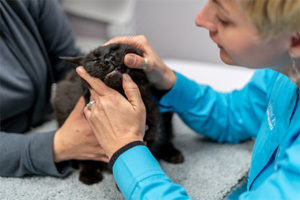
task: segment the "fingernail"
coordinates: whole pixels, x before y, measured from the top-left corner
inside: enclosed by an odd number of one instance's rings
[[[131,81],[131,78],[128,74],[124,73],[123,75],[123,79],[126,81]]]
[[[83,73],[84,71],[83,67],[81,66],[80,66],[76,68],[77,72],[79,73]]]
[[[126,56],[126,64],[131,66],[134,65],[135,61],[135,56],[134,56],[128,55],[130,56]]]

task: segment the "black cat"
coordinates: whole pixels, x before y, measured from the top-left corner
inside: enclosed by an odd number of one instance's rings
[[[150,84],[143,70],[135,69],[130,69],[125,66],[123,62],[124,56],[128,53],[134,53],[143,56],[143,51],[126,44],[109,44],[111,45],[99,47],[92,51],[84,57],[62,57],[62,59],[75,67],[80,66],[84,66],[86,70],[91,76],[99,78],[107,85],[121,93],[125,97],[122,85],[122,73],[128,73],[138,86],[146,108],[146,123],[149,128],[145,133],[144,140],[152,153],[157,159],[162,159],[172,163],[182,163],[184,160],[182,153],[174,147],[171,141],[173,134],[171,121],[173,113],[160,113],[158,107],[153,100],[153,95],[159,91],[155,90]],[[75,71],[73,71],[68,74],[64,80],[57,84],[56,93],[54,101],[54,109],[59,126],[63,126],[62,125],[75,106],[80,96],[84,96],[86,103],[90,101],[89,85],[77,75]],[[101,170],[107,169],[107,163],[92,161],[78,161],[80,172],[79,180],[86,184],[91,184],[99,182],[102,178]]]

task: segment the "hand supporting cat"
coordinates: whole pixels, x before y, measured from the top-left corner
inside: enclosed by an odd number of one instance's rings
[[[83,111],[85,107],[85,102],[83,97],[81,97],[73,110],[61,128],[57,130],[57,131],[54,137],[53,149],[54,157],[54,161],[57,163],[62,161],[75,159],[78,160],[92,160],[99,161],[108,162],[108,158],[103,150],[100,146],[87,121],[84,115]]]

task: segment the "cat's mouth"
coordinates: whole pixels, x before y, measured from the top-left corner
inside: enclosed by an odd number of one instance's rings
[[[107,85],[111,87],[116,89],[117,88],[122,87],[122,74],[125,73],[129,73],[130,69],[126,67],[122,66],[120,66],[115,68],[105,76],[104,81]]]
[[[120,73],[118,74],[129,73],[130,69],[126,67],[122,66],[119,66],[115,68],[105,76],[111,76],[113,74]]]

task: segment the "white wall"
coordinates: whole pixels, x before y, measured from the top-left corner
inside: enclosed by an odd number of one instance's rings
[[[80,36],[79,40],[87,37],[91,44],[87,49],[92,49],[93,41],[100,39],[104,41],[110,37],[122,34],[141,34],[146,35],[153,47],[162,58],[171,58],[218,63],[221,63],[219,59],[219,49],[210,39],[207,31],[202,28],[196,27],[194,21],[195,17],[208,0],[126,0],[130,9],[125,9],[120,2],[125,2],[125,0],[88,0],[83,2],[82,0],[62,0],[62,4],[67,12],[71,22],[71,26],[76,35]],[[117,17],[115,13],[119,13],[118,10],[122,8],[127,11]],[[123,20],[118,18],[127,18],[126,23],[119,23]],[[115,26],[108,26],[111,21]],[[95,46],[99,46],[99,42],[95,42]],[[82,43],[86,43],[86,38]],[[130,14],[127,12],[133,12]],[[114,27],[114,29],[109,28]]]
[[[196,27],[194,21],[195,17],[207,1],[208,0],[138,0],[136,8],[136,33],[146,35],[153,47],[162,58],[177,58],[198,61],[204,61],[208,62],[221,63],[219,56],[219,48],[210,40],[208,32],[202,28]]]

